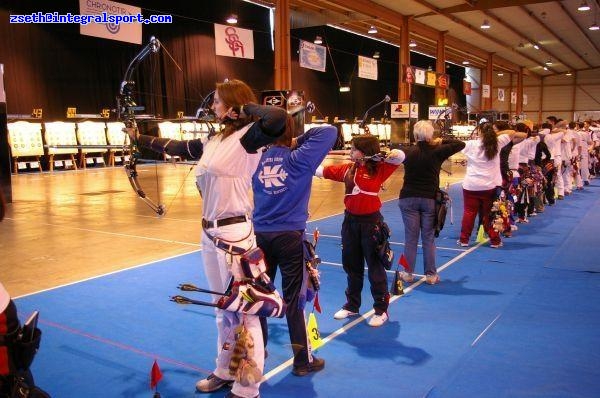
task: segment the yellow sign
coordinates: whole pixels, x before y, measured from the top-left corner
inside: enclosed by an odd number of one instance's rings
[[[36,118],[41,119],[43,114],[43,109],[41,108],[34,108],[32,111],[32,117]]]
[[[110,116],[110,109],[108,108],[103,108],[100,113],[101,117],[105,118],[109,118]]]
[[[68,107],[67,110],[66,117],[69,118],[75,118],[76,116],[76,108],[74,107]]]
[[[320,336],[320,335],[315,314],[311,312],[308,318],[307,329],[307,333],[312,349],[312,350],[316,350],[324,344]]]
[[[183,119],[184,115],[184,112],[182,111],[178,111],[177,114],[177,118],[179,119]]]

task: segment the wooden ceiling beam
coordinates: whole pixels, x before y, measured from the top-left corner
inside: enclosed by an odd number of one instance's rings
[[[459,18],[447,12],[443,9],[437,8],[433,6],[424,0],[413,0],[416,2],[430,9],[440,15],[445,17],[449,19],[453,22],[458,24],[466,28],[472,32],[482,36],[491,41],[499,45],[508,50],[512,51],[520,56],[529,60],[535,64],[540,64],[539,61],[525,54],[520,53],[510,46],[503,42],[499,39],[491,34],[485,33]],[[556,73],[555,69],[551,71]]]
[[[518,35],[525,39],[528,43],[536,43],[534,39],[529,37],[524,33],[519,31],[514,27],[505,22],[504,20],[489,12],[483,11],[484,14],[506,28],[513,31]],[[574,69],[574,67],[558,56],[550,51],[544,46],[537,43],[540,47],[544,51],[549,55],[570,69]],[[582,59],[586,64],[586,65],[591,66],[586,61]],[[568,45],[567,47],[573,51]],[[578,55],[575,51],[574,53]]]

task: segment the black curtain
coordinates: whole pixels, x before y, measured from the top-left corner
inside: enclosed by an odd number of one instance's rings
[[[147,113],[167,118],[175,118],[179,110],[187,115],[194,114],[204,96],[213,90],[216,82],[228,78],[236,78],[244,80],[259,92],[273,87],[273,55],[269,27],[269,13],[267,9],[243,2],[202,2],[201,7],[197,2],[177,1],[128,1],[128,5],[141,6],[144,16],[152,14],[172,14],[174,19],[172,24],[144,25],[142,46],[146,44],[150,36],[157,36],[165,48],[141,63],[135,75],[138,104],[146,106]],[[77,113],[98,114],[102,108],[114,108],[118,89],[128,64],[142,47],[138,45],[81,35],[77,24],[9,24],[9,15],[39,12],[53,12],[79,14],[79,2],[75,0],[63,0],[48,2],[7,0],[0,5],[0,63],[4,63],[8,114],[30,114],[33,108],[43,108],[45,120],[66,118],[66,107],[77,107]],[[240,20],[240,27],[254,31],[255,60],[215,56],[214,30],[213,23],[223,23],[233,4]]]

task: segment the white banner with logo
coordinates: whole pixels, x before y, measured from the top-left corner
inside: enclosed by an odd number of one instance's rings
[[[486,84],[483,84],[482,87],[482,98],[490,98],[490,85]]]
[[[114,24],[108,23],[104,24],[96,23],[88,23],[90,24],[80,25],[80,34],[114,40],[138,44],[142,44],[142,24],[138,23],[126,23]],[[141,8],[106,0],[96,0],[92,1],[84,0],[79,0],[80,15],[101,14],[105,12],[110,15],[134,15],[141,14]]]
[[[254,31],[233,26],[217,24],[214,24],[215,36],[215,51],[216,55],[250,59],[254,59],[254,47],[253,32]]]
[[[309,42],[300,40],[300,65],[301,67],[320,71],[325,73],[326,67],[326,47]]]
[[[377,80],[378,76],[378,69],[377,60],[372,58],[362,56],[358,56],[358,77],[361,78],[369,79],[373,80]]]
[[[498,95],[497,97],[499,102],[504,102],[505,94],[505,93],[504,89],[498,89]]]
[[[517,102],[517,92],[513,91],[511,91],[511,101],[510,99],[511,104],[516,104]]]
[[[436,120],[439,118],[441,114],[445,112],[449,109],[452,109],[449,107],[445,107],[431,106],[429,107],[428,118],[430,120]],[[448,111],[448,115],[451,119],[452,115],[451,110],[449,113]]]
[[[527,94],[523,94],[523,105],[527,105],[528,103],[528,98]]]
[[[417,108],[419,107],[418,103],[403,103],[391,102],[391,118],[418,118],[419,109]]]

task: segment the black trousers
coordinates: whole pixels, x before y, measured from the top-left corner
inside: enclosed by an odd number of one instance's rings
[[[373,306],[376,314],[381,314],[387,311],[389,300],[388,284],[386,271],[376,252],[377,240],[377,227],[383,220],[382,215],[378,212],[367,215],[356,216],[346,212],[342,227],[342,259],[343,267],[347,275],[346,302],[343,307],[349,311],[358,312],[361,304],[361,295],[364,278],[364,263],[366,259],[371,292],[374,302]]]
[[[308,341],[306,329],[306,323],[303,305],[300,301],[300,295],[306,271],[304,260],[304,249],[303,245],[304,231],[266,232],[255,232],[257,244],[264,252],[269,277],[274,280],[277,273],[277,268],[281,269],[283,297],[287,305],[286,319],[289,331],[289,335],[294,355],[294,366],[302,366],[313,361],[308,348]],[[267,318],[261,318],[265,346],[267,345],[268,337]]]

